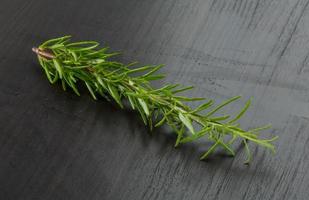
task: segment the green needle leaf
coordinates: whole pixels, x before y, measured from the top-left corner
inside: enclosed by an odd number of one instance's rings
[[[195,134],[194,127],[193,129],[192,123],[188,117],[183,114],[184,113],[179,112],[178,116],[179,118],[183,123],[189,130],[192,134]]]
[[[97,99],[90,85],[86,82],[85,83],[85,84],[89,91],[92,97],[96,100],[97,100]]]
[[[251,104],[251,99],[249,99],[245,105],[244,107],[235,118],[229,121],[230,124],[231,122],[231,124],[235,122],[241,118],[250,106]]]
[[[210,154],[216,149],[219,144],[219,141],[217,141],[211,148],[200,157],[200,161],[201,160],[207,159]]]
[[[164,116],[156,125],[155,123],[155,127],[159,127],[159,126],[163,125],[166,120],[166,118]]]
[[[62,66],[61,68],[59,61],[58,63],[57,59],[53,59],[54,65],[59,74],[60,79],[62,79],[63,73]]]
[[[173,95],[174,94],[182,92],[193,89],[195,87],[193,86],[188,86],[190,87],[186,87],[172,91]]]
[[[128,99],[133,110],[135,110],[135,102],[133,98],[133,96],[132,98],[129,94],[128,97]]]
[[[247,155],[247,160],[243,163],[245,164],[249,164],[252,158],[250,150],[246,140],[244,138],[243,142],[245,146],[245,148]]]
[[[159,65],[154,67],[152,67],[154,68],[147,73],[142,76],[143,78],[144,76],[144,78],[149,76],[153,74],[164,66],[165,65]]]
[[[71,38],[71,36],[65,36],[63,37],[57,38],[48,40],[41,45],[40,44],[40,48],[42,48],[42,49],[47,46],[52,46],[53,44],[62,43],[63,43]]]
[[[192,111],[191,113],[196,113],[204,110],[208,108],[213,105],[213,100],[210,100],[206,103],[202,104]]]
[[[129,74],[139,72],[145,71],[151,68],[150,66],[143,66],[145,67],[141,67],[139,68],[133,69],[127,72],[127,74]]]
[[[239,99],[240,97],[241,99],[241,96],[238,96],[234,97],[224,102],[211,111],[205,116],[206,118],[212,115],[225,106]]]
[[[109,91],[109,92],[116,102],[122,107],[123,107],[122,103],[121,102],[120,96],[117,89],[112,85],[108,83],[107,83]]]
[[[144,111],[147,117],[148,116],[150,115],[148,107],[146,103],[143,99],[139,98],[138,99],[138,100]]]

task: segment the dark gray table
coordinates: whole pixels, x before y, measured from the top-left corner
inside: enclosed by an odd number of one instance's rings
[[[238,199],[309,199],[309,193],[309,92],[309,0],[288,1],[254,0],[157,0],[69,1],[51,0],[47,1],[1,0],[0,12],[0,199],[5,200],[108,199]],[[167,64],[161,71],[169,75],[165,82],[179,83],[198,86],[188,95],[211,97],[219,102],[233,96],[241,94],[245,97],[228,110],[232,113],[249,98],[254,96],[253,107],[242,121],[243,127],[248,128],[271,122],[274,127],[264,135],[280,135],[276,143],[278,153],[274,156],[263,148],[252,147],[255,157],[250,166],[242,165],[246,155],[241,146],[235,158],[226,157],[219,152],[207,162],[200,162],[198,157],[206,147],[203,143],[183,146],[177,150],[173,148],[175,138],[165,130],[157,129],[151,135],[142,123],[137,114],[129,110],[120,110],[114,105],[103,100],[94,102],[85,92],[80,98],[70,92],[63,92],[60,85],[49,85],[30,48],[47,39],[71,33],[76,40],[97,40],[125,53],[119,60],[126,62],[138,60],[143,64]]]

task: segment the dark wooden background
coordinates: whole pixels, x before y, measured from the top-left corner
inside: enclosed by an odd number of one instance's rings
[[[51,0],[2,0],[0,10],[0,200],[41,200],[146,199],[236,199],[309,199],[309,92],[309,0],[115,0],[75,1]],[[137,114],[129,110],[122,110],[103,100],[94,102],[85,92],[80,98],[69,92],[63,92],[59,84],[50,86],[30,48],[46,40],[66,34],[73,35],[75,40],[96,40],[124,53],[119,59],[124,62],[137,60],[144,64],[167,64],[161,71],[168,74],[167,82],[198,86],[188,95],[214,98],[218,102],[239,94],[243,95],[243,99],[229,109],[232,113],[250,97],[254,97],[253,106],[242,122],[244,129],[271,122],[274,128],[264,134],[281,136],[276,142],[277,152],[275,156],[261,147],[251,146],[255,156],[250,166],[242,165],[246,155],[241,147],[235,158],[226,157],[219,152],[206,162],[199,161],[198,157],[206,147],[203,142],[174,149],[174,137],[165,130],[157,130],[151,135],[142,123]]]

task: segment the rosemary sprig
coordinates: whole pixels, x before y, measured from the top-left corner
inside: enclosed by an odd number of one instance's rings
[[[77,85],[78,81],[83,82],[94,99],[101,96],[109,100],[112,99],[122,108],[124,99],[127,99],[133,109],[138,111],[144,123],[151,128],[167,124],[172,128],[177,136],[175,147],[181,144],[194,141],[204,137],[213,142],[213,145],[200,158],[201,160],[205,159],[219,147],[221,147],[234,157],[235,153],[231,146],[238,138],[244,144],[248,158],[245,163],[249,163],[252,156],[248,145],[248,141],[267,148],[274,152],[275,150],[272,143],[277,137],[269,139],[260,139],[258,132],[269,127],[261,127],[250,130],[244,130],[236,123],[244,114],[250,106],[251,100],[247,101],[243,109],[234,117],[226,116],[213,116],[225,106],[239,99],[239,96],[234,97],[214,107],[212,99],[195,108],[190,107],[183,102],[204,100],[204,98],[193,98],[177,95],[181,92],[192,89],[193,87],[185,87],[181,88],[179,84],[168,84],[160,88],[154,88],[149,84],[153,80],[164,79],[164,75],[156,73],[163,65],[149,66],[149,65],[137,68],[130,68],[137,63],[132,63],[128,65],[121,63],[109,60],[110,56],[111,57],[119,53],[109,53],[107,48],[98,49],[99,43],[92,41],[70,42],[71,36],[66,36],[46,41],[37,48],[32,49],[38,56],[39,63],[43,68],[50,83],[61,81],[63,89],[70,88],[78,95],[80,95]],[[137,72],[143,72],[143,75],[132,75]]]

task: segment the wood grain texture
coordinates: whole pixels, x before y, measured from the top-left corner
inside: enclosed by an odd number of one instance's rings
[[[46,0],[38,1],[2,0],[0,10],[0,180],[0,200],[32,199],[52,200],[137,199],[193,199],[308,199],[309,195],[309,92],[309,0],[152,0],[74,1]],[[86,93],[80,98],[69,92],[63,92],[59,85],[49,85],[30,48],[47,39],[71,33],[76,40],[97,40],[125,53],[119,60],[125,62],[137,60],[145,64],[167,64],[163,70],[169,77],[164,81],[198,86],[188,95],[212,97],[219,102],[235,95],[243,94],[244,99],[227,111],[233,112],[249,98],[254,97],[253,106],[242,123],[245,128],[271,122],[274,128],[266,134],[281,136],[276,142],[277,152],[275,156],[261,148],[252,147],[256,156],[250,166],[242,165],[246,155],[240,146],[236,158],[229,158],[218,153],[207,162],[200,162],[197,157],[209,146],[204,142],[183,146],[178,149],[173,148],[175,138],[167,130],[157,129],[150,135],[135,112],[128,110],[121,110],[106,101],[93,101]]]

